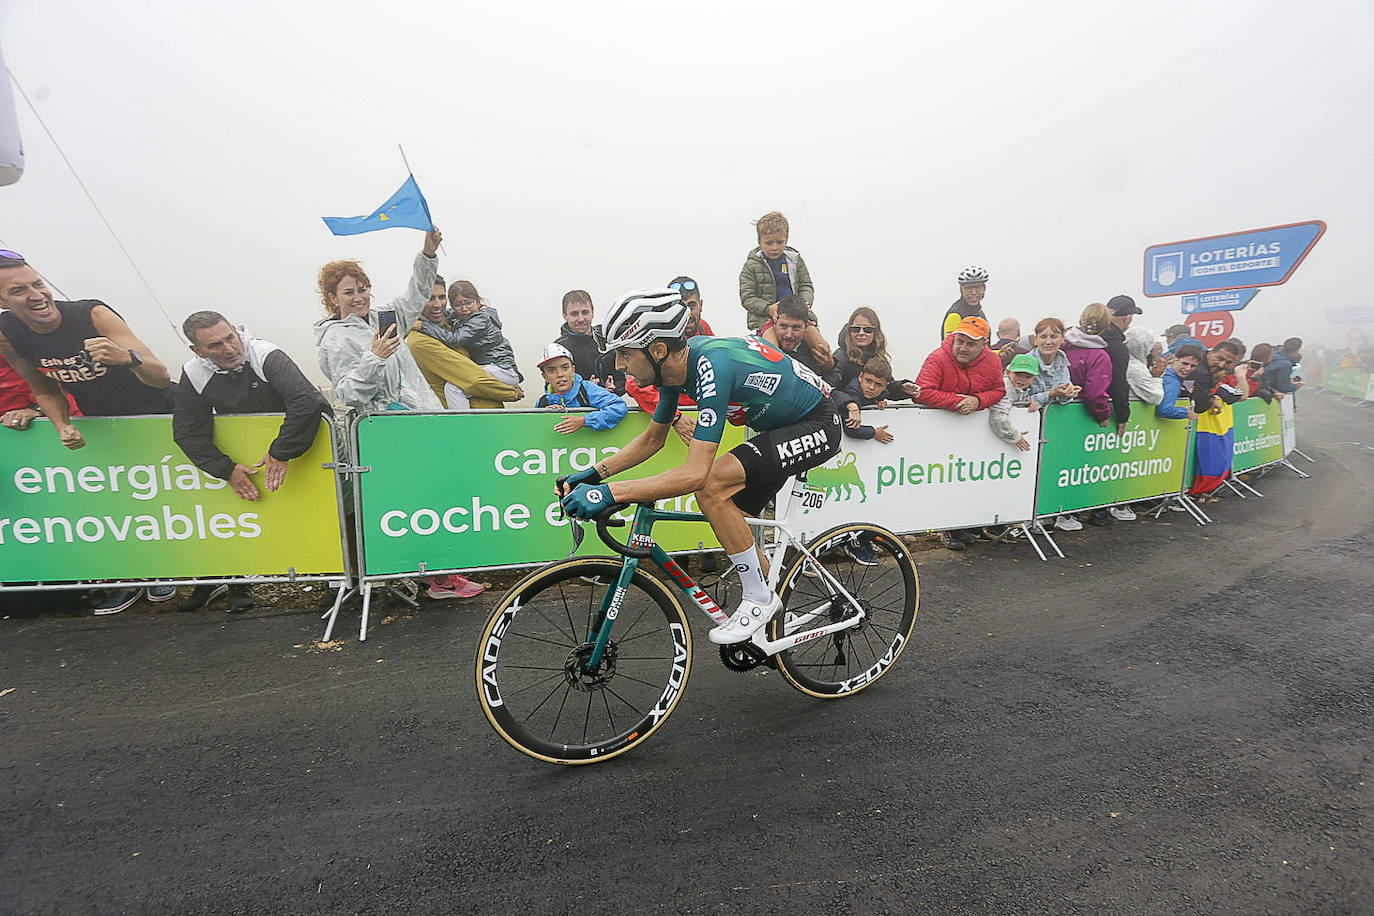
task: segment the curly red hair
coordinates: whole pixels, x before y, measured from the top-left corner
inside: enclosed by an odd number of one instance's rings
[[[338,307],[331,302],[331,297],[344,279],[350,277],[369,287],[371,286],[370,280],[358,261],[352,260],[339,260],[327,263],[320,269],[317,284],[321,300],[326,312],[335,319],[339,317]]]

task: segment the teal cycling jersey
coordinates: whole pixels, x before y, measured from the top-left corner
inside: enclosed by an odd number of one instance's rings
[[[736,338],[697,336],[689,340],[687,378],[682,386],[662,386],[653,420],[666,425],[674,420],[680,394],[685,393],[696,401],[699,408],[695,439],[720,443],[727,418],[742,412],[744,421],[752,429],[758,431],[772,430],[797,422],[811,412],[829,391],[828,386],[816,373],[758,337]]]

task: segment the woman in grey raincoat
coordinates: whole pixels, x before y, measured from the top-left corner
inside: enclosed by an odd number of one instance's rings
[[[317,284],[327,316],[313,325],[319,366],[328,378],[338,400],[365,415],[388,410],[443,410],[443,406],[428,383],[403,340],[430,297],[437,272],[436,254],[442,235],[437,227],[426,235],[424,249],[415,258],[411,280],[406,292],[387,306],[395,311],[396,323],[383,334],[378,333],[378,310],[372,309],[371,282],[356,260],[333,261],[321,268]]]

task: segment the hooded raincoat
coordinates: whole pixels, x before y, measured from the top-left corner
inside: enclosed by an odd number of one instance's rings
[[[379,309],[373,308],[366,317],[353,314],[340,318],[326,318],[314,323],[314,334],[320,370],[330,379],[337,400],[365,415],[392,409],[443,411],[444,406],[426,380],[404,340],[393,356],[384,360],[374,354],[371,349]],[[415,258],[411,281],[405,293],[387,306],[395,310],[399,334],[410,328],[429,299],[437,272],[437,260],[420,253]]]

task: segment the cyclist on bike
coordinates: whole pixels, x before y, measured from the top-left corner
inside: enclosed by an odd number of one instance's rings
[[[617,365],[641,383],[659,386],[661,396],[648,428],[617,453],[568,478],[561,496],[566,514],[589,520],[614,503],[645,503],[692,493],[738,571],[743,593],[741,604],[729,621],[709,631],[710,641],[724,645],[747,640],[770,620],[782,604],[768,584],[766,564],[744,518],[757,515],[790,477],[824,463],[840,450],[841,424],[826,384],[816,374],[759,338],[684,337],[690,313],[672,289],[649,288],[627,292],[612,308],[605,326],[607,349],[617,350]],[[603,483],[605,479],[642,463],[663,448],[683,392],[696,400],[700,413],[684,465],[643,479]],[[726,421],[747,423],[758,434],[722,456],[717,455]]]

